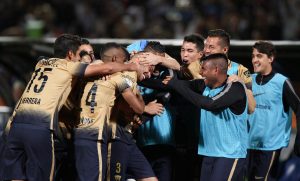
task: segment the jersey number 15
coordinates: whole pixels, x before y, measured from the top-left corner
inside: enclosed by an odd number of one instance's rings
[[[29,92],[33,83],[33,81],[37,78],[38,81],[42,81],[40,85],[39,84],[35,84],[34,87],[33,91],[36,93],[38,93],[42,92],[48,79],[48,76],[43,73],[50,72],[52,71],[52,68],[40,68],[34,71],[34,75],[30,81],[27,89],[27,92]],[[39,75],[38,79],[37,77],[38,75]]]

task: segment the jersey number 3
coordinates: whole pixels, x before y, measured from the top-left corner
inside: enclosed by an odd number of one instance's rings
[[[48,79],[48,76],[43,73],[50,72],[52,71],[52,68],[43,68],[45,69],[40,68],[38,69],[34,71],[34,75],[30,81],[29,86],[28,84],[27,92],[29,92],[33,83],[33,81],[37,78],[38,82],[42,81],[40,85],[36,84],[34,85],[34,89],[32,90],[36,93],[38,93],[42,92]],[[37,77],[39,75],[38,79]]]

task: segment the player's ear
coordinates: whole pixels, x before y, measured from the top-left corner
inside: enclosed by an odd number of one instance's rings
[[[73,50],[69,50],[67,53],[67,57],[65,57],[69,60],[73,60],[76,55],[71,51]]]
[[[70,49],[67,53],[66,57],[67,59],[71,59],[72,57],[72,51]]]
[[[269,58],[269,62],[272,63],[273,63],[274,59],[274,56],[272,56]]]
[[[229,47],[227,46],[226,45],[223,49],[223,53],[226,54],[228,53]]]

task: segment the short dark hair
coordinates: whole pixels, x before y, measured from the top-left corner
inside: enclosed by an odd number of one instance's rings
[[[101,60],[104,56],[104,53],[109,50],[113,48],[120,49],[122,49],[125,55],[126,59],[126,61],[130,60],[130,55],[128,51],[125,49],[127,48],[125,48],[119,44],[114,42],[109,42],[105,44],[104,45],[101,49],[100,52],[100,58]]]
[[[221,39],[221,43],[225,46],[228,46],[229,48],[230,44],[230,37],[229,32],[228,34],[225,30],[221,29],[216,29],[212,30],[209,30],[208,35],[208,37],[217,37]]]
[[[221,69],[223,73],[227,73],[228,67],[228,59],[226,54],[220,53],[214,53],[216,54],[212,54],[205,56],[204,55],[201,59],[202,62],[209,61],[210,61],[216,66],[220,69]]]
[[[166,51],[165,52],[165,47],[158,41],[148,41],[147,45],[145,46],[144,51],[146,52],[150,51],[148,52],[161,53],[165,53]]]
[[[90,45],[90,43],[88,39],[82,38],[81,41],[81,45]]]
[[[55,40],[54,47],[54,57],[59,58],[66,58],[68,52],[71,51],[75,54],[81,44],[81,40],[83,40],[78,35],[66,34],[62,34]]]
[[[202,35],[198,34],[190,34],[192,35],[188,35],[184,37],[184,42],[190,42],[195,44],[198,51],[203,51],[204,47],[204,37]]]
[[[271,42],[267,41],[259,41],[255,43],[252,48],[254,48],[258,50],[258,52],[265,54],[270,58],[270,57],[274,57],[275,59],[276,54],[276,50],[274,45]]]

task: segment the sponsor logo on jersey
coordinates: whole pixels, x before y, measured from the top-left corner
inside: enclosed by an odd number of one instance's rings
[[[43,59],[39,61],[41,62],[40,63],[45,66],[58,67],[58,66],[59,65],[55,64],[58,59]]]
[[[94,122],[96,120],[92,118],[82,117],[80,119],[80,123],[81,125],[90,124]]]
[[[264,177],[255,176],[256,181],[257,180],[264,179]]]
[[[261,109],[266,109],[270,110],[271,108],[271,106],[269,105],[262,105],[258,104],[257,103],[256,108]]]
[[[260,92],[262,93],[257,93],[253,94],[254,97],[259,96],[265,94],[265,92]]]

